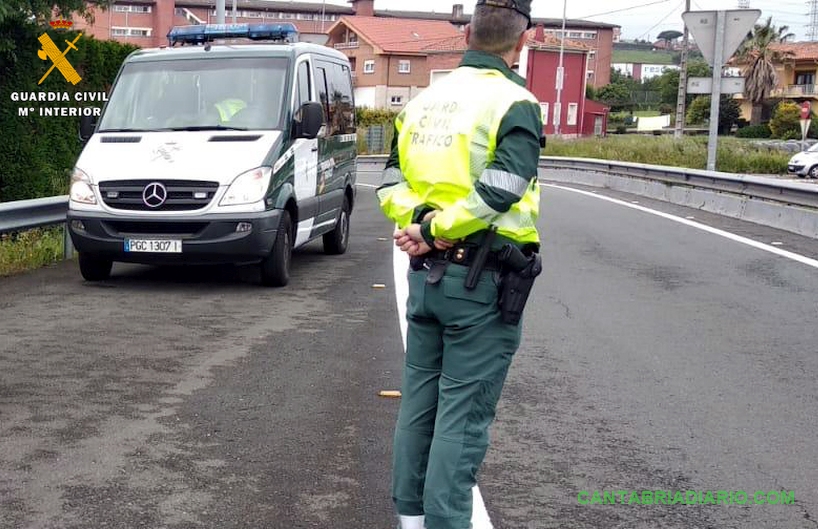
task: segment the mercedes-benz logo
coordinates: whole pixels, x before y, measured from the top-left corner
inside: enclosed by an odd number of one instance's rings
[[[151,208],[157,208],[164,204],[167,199],[167,190],[163,184],[158,182],[154,182],[147,185],[144,189],[142,195],[143,201],[145,205]]]

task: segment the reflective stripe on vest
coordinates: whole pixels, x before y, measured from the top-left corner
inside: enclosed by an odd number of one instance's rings
[[[450,208],[459,202],[453,224],[468,224],[470,228],[485,229],[491,221],[498,229],[498,233],[520,242],[540,242],[535,225],[539,212],[539,188],[529,180],[535,175],[515,175],[501,171],[485,169],[494,161],[498,131],[502,120],[513,103],[527,100],[537,105],[537,100],[530,92],[509,80],[497,70],[460,67],[413,99],[398,117],[396,123],[400,133],[398,145],[402,173],[412,190],[418,194],[425,204],[440,210]],[[470,196],[476,182],[481,180],[486,185],[520,196],[521,200],[505,213],[495,212],[477,196]],[[442,230],[450,227],[440,225],[441,218],[432,222]]]

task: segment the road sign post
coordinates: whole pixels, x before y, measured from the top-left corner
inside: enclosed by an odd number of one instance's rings
[[[801,106],[801,124],[802,140],[801,138],[802,146],[802,151],[806,150],[806,141],[811,123],[811,105],[808,101],[804,101]]]
[[[733,93],[734,86],[722,79],[722,68],[742,42],[761,14],[761,10],[742,9],[725,11],[686,11],[682,16],[702,54],[712,68],[712,78],[710,82],[711,101],[707,169],[716,171],[716,160],[718,136],[719,108],[722,87],[726,82],[725,93]],[[704,79],[695,79],[694,84],[703,84]]]

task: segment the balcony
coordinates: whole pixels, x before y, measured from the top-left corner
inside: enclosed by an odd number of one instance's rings
[[[771,93],[771,97],[790,98],[796,98],[811,97],[818,98],[818,87],[814,84],[806,84],[802,85],[788,85],[787,87],[774,89]]]
[[[334,44],[334,48],[338,50],[349,49],[354,49],[359,47],[359,42],[357,41],[348,41],[350,42],[338,43]]]

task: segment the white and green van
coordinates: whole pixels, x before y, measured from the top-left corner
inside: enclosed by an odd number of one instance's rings
[[[81,275],[88,281],[107,279],[116,261],[149,264],[259,263],[262,285],[282,286],[288,283],[292,250],[322,236],[326,253],[343,254],[348,247],[350,215],[355,202],[356,160],[355,107],[348,57],[328,47],[298,42],[296,28],[290,24],[235,24],[179,27],[169,32],[170,47],[133,52],[122,65],[100,118],[83,118],[80,133],[85,145],[73,171],[67,224],[78,253]],[[256,41],[246,44],[210,42],[240,38]]]

